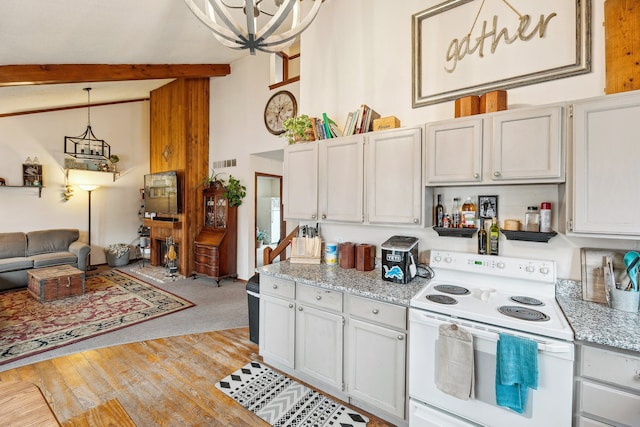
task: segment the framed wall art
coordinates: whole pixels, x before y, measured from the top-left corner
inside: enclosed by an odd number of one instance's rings
[[[591,72],[590,0],[568,0],[560,2],[556,0],[496,0],[490,1],[450,0],[412,15],[412,91],[414,108],[442,102],[473,94],[477,95],[499,89],[506,89]]]
[[[478,198],[478,218],[485,219],[491,219],[494,217],[498,217],[498,195],[489,195],[485,196],[481,194]]]

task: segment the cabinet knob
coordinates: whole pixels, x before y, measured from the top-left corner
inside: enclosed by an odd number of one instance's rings
[[[502,174],[498,171],[495,171],[494,174],[495,177],[500,177],[501,175]]]
[[[315,220],[317,217],[315,214],[311,216],[311,219]]]
[[[380,312],[379,311],[377,308],[373,308],[375,309],[372,309],[372,313],[375,315],[376,315]]]
[[[316,298],[316,300],[320,300],[323,298],[319,295],[317,295]]]
[[[298,308],[298,311],[303,311],[303,309],[300,305]]]
[[[292,304],[291,302],[289,305],[289,308],[293,308],[294,306],[293,302]]]
[[[414,217],[413,222],[414,224],[418,224],[419,223],[419,219],[415,218]]]
[[[397,339],[401,341],[404,340],[404,335],[399,335],[398,334]]]
[[[277,289],[278,287],[277,283],[276,285],[275,283],[272,287],[274,288],[272,289]]]
[[[474,179],[478,179],[480,178],[480,174],[478,173],[476,173],[473,175]]]
[[[322,219],[326,219],[327,218],[326,214],[323,214],[322,217]]]

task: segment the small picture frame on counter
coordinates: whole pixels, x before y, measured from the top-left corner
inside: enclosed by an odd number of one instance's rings
[[[491,219],[494,217],[498,217],[498,195],[478,195],[478,218],[485,219]]]

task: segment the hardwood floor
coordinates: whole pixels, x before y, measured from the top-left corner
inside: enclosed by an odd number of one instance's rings
[[[259,360],[258,347],[249,340],[248,327],[152,340],[86,351],[0,372],[0,381],[16,380],[32,382],[39,387],[61,423],[110,400],[117,399],[138,427],[155,426],[266,426],[269,425],[216,389],[215,382],[252,360]],[[371,419],[368,427],[393,426],[359,409]]]

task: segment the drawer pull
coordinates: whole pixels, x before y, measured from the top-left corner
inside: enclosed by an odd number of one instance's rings
[[[316,297],[316,301],[317,299],[318,301],[322,299],[323,298],[319,295],[317,295]]]
[[[402,335],[398,335],[397,338],[398,340],[402,341],[404,338],[404,336]]]
[[[71,286],[71,278],[69,277],[67,277],[68,282],[66,286],[68,288],[72,287]]]
[[[377,308],[373,308],[375,309],[372,309],[372,313],[375,315],[376,315],[380,312],[379,311]]]
[[[272,289],[277,289],[278,287],[277,283],[276,285],[275,283],[272,287],[274,288]]]

